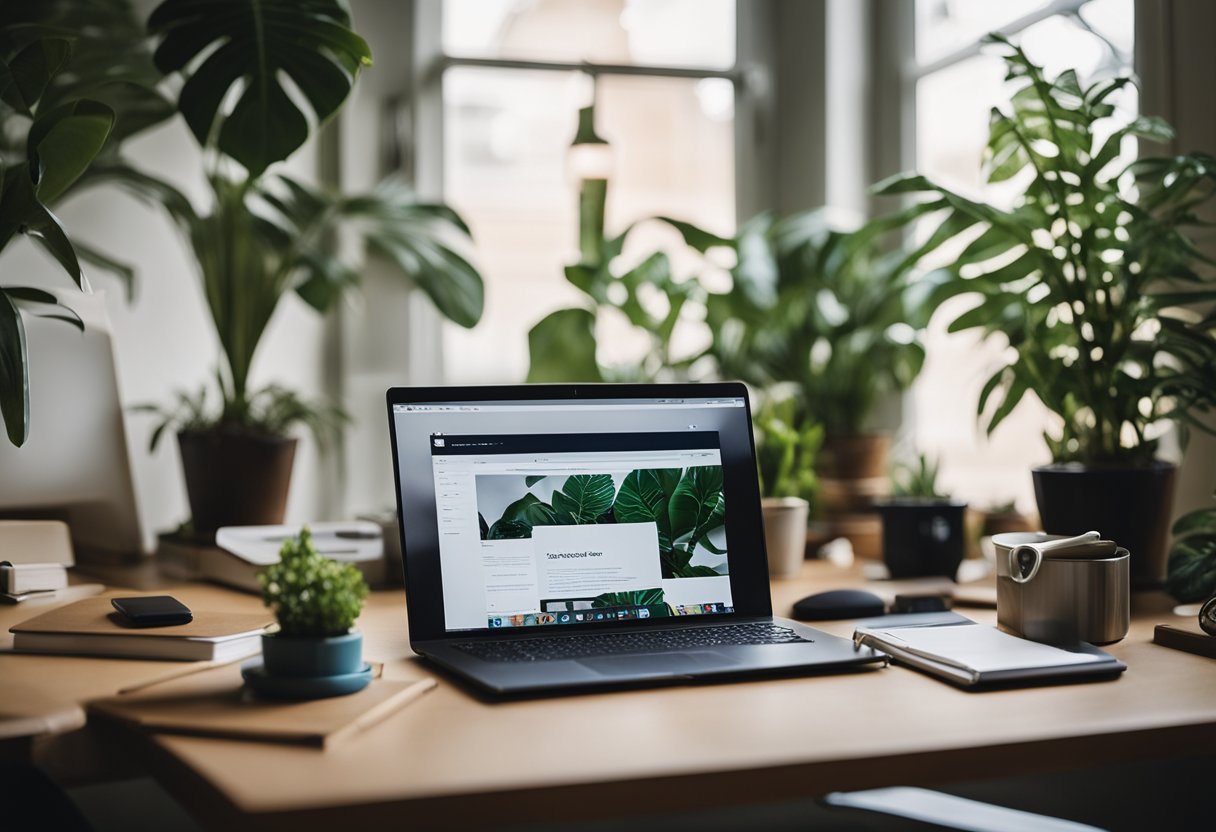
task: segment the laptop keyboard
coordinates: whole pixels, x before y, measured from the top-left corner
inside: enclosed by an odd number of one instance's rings
[[[516,662],[562,660],[621,653],[645,653],[733,645],[755,645],[805,643],[810,641],[788,628],[767,621],[717,626],[617,633],[588,633],[566,636],[474,642],[454,644],[455,648],[482,660],[496,662]]]

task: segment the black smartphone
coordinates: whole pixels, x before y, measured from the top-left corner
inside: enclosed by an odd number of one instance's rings
[[[112,605],[126,620],[129,625],[140,627],[167,626],[185,624],[191,622],[193,617],[191,610],[172,596],[144,596],[113,598]]]

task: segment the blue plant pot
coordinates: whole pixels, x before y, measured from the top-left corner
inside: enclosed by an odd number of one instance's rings
[[[312,678],[338,676],[356,673],[363,669],[361,632],[353,630],[346,634],[330,637],[285,637],[280,634],[267,634],[262,636],[263,661],[266,673],[272,676],[288,678]]]

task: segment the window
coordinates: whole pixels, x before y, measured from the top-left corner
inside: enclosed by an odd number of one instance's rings
[[[1072,3],[1037,0],[915,0],[915,62],[904,81],[915,90],[915,135],[915,165],[918,170],[960,191],[1008,205],[1017,195],[1017,179],[992,189],[982,185],[980,172],[990,109],[1008,101],[1001,56],[980,48],[980,37],[995,29],[1007,33],[1052,75],[1068,67],[1077,69],[1083,83],[1131,70],[1133,39],[1133,0],[1078,0]],[[928,361],[912,392],[915,420],[913,434],[917,449],[942,459],[943,486],[981,506],[1016,500],[1023,510],[1033,507],[1033,489],[1026,465],[1049,462],[1047,450],[1040,438],[1050,416],[1037,401],[1028,396],[990,438],[985,438],[973,410],[983,383],[1001,357],[1003,347],[993,339],[982,344],[974,332],[946,335],[945,324],[973,302],[960,296],[935,315],[927,340]],[[1125,88],[1125,95],[1115,103],[1132,118],[1138,107],[1135,89]]]
[[[620,233],[629,223],[658,214],[675,216],[728,235],[734,228],[735,0],[597,0],[575,4],[556,0],[444,0],[442,74],[444,199],[464,216],[476,238],[478,262],[487,281],[486,315],[476,330],[445,329],[445,380],[455,383],[522,381],[528,369],[527,331],[550,311],[579,302],[581,294],[564,279],[563,268],[578,258],[577,185],[568,175],[566,160],[580,108],[590,102],[594,82],[597,132],[609,142],[613,153],[606,221],[607,234]],[[638,256],[666,245],[674,258],[679,247],[675,235],[644,227],[629,242]],[[619,337],[601,338],[602,361],[627,360],[636,345],[625,330]]]

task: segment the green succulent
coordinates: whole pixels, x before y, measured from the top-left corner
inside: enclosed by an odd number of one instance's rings
[[[306,526],[298,536],[285,541],[280,552],[280,561],[259,574],[264,604],[275,612],[282,635],[292,637],[331,637],[346,634],[359,616],[368,588],[359,570],[353,565],[340,563],[321,555],[313,542],[310,530]]]

